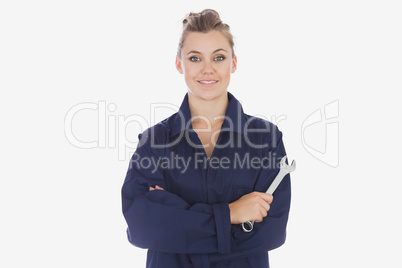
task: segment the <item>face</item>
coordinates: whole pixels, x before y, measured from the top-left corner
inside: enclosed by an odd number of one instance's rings
[[[181,52],[181,61],[176,55],[176,67],[179,72],[184,75],[186,83],[188,87],[189,94],[191,94],[195,97],[205,100],[212,100],[226,95],[227,89],[230,81],[231,73],[235,72],[237,64],[237,58],[232,58],[232,49],[226,37],[220,31],[212,31],[208,33],[192,32],[188,34],[184,42]]]

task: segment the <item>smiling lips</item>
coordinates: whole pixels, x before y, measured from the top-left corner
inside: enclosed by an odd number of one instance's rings
[[[202,86],[206,87],[210,87],[216,84],[219,80],[199,80],[198,82],[198,80],[196,81],[202,85]]]

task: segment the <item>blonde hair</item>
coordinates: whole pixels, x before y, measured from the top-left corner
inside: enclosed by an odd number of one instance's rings
[[[214,30],[220,31],[227,39],[232,49],[232,57],[235,58],[234,47],[234,43],[232,34],[231,34],[229,25],[222,22],[218,13],[218,12],[212,9],[204,9],[203,11],[196,13],[190,12],[182,21],[183,25],[183,29],[181,37],[179,43],[177,52],[177,56],[181,59],[181,50],[183,46],[185,40],[187,36],[190,32],[198,32],[207,33]]]

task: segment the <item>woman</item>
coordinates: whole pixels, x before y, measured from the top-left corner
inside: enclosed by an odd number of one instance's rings
[[[278,172],[279,160],[286,155],[282,139],[282,133],[270,122],[245,114],[240,104],[232,94],[227,91],[231,75],[236,70],[237,60],[233,48],[233,39],[228,25],[223,23],[215,10],[207,9],[199,13],[190,13],[183,21],[183,30],[176,59],[176,68],[184,76],[188,90],[178,112],[140,134],[138,146],[131,160],[122,191],[123,213],[128,225],[127,233],[129,241],[135,246],[148,249],[147,267],[157,268],[161,267],[176,268],[184,267],[257,268],[269,267],[268,251],[278,247],[285,242],[286,227],[290,205],[290,176],[286,176],[273,195],[264,193]],[[240,224],[253,219],[256,223],[252,232],[244,232]]]

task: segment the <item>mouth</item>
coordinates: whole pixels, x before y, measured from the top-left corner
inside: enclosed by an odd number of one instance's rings
[[[205,87],[209,87],[213,86],[218,83],[219,80],[197,80],[198,83]]]

